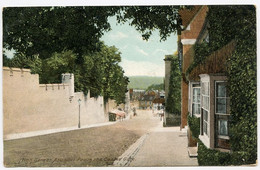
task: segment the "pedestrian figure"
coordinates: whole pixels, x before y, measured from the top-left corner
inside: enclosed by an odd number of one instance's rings
[[[133,109],[134,115],[135,116],[137,116],[136,110],[135,106]]]

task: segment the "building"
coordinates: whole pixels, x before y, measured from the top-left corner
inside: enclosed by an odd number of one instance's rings
[[[206,15],[208,10],[207,6],[196,6],[191,10],[185,9],[180,11],[179,13],[181,17],[182,21],[182,30],[183,31],[179,32],[178,39],[178,54],[181,59],[182,63],[182,71],[181,94],[182,98],[181,101],[182,105],[181,112],[181,128],[183,128],[188,125],[187,124],[188,107],[189,89],[189,82],[186,78],[185,74],[188,68],[192,62],[193,61],[194,53],[194,45],[196,42],[204,25]]]
[[[153,101],[153,111],[155,111],[155,112],[160,110],[160,111],[164,109],[165,101],[165,92],[163,91],[159,92],[158,90],[158,95]]]
[[[187,127],[187,116],[199,119],[199,132],[198,139],[208,150],[208,157],[211,151],[214,152],[211,159],[218,159],[216,152],[220,150],[219,155],[224,152],[230,154],[231,159],[235,159],[240,156],[239,163],[247,162],[254,163],[256,157],[245,157],[239,153],[246,153],[251,156],[257,153],[253,149],[247,150],[241,147],[236,150],[232,150],[232,142],[231,138],[235,136],[242,139],[244,135],[234,134],[230,135],[231,120],[234,128],[234,117],[231,111],[235,107],[231,105],[231,95],[229,87],[231,83],[231,77],[227,77],[229,66],[237,61],[231,59],[238,49],[237,44],[244,40],[242,38],[237,41],[233,38],[239,31],[233,33],[233,37],[226,33],[218,35],[218,39],[211,38],[214,28],[210,29],[216,20],[210,23],[208,17],[210,9],[216,11],[210,15],[216,15],[221,7],[196,6],[191,10],[184,9],[179,12],[182,19],[183,30],[179,32],[178,41],[178,54],[182,62],[182,115],[181,128]],[[244,49],[246,52],[242,55],[243,60],[250,57],[250,64],[254,63],[254,53],[247,53],[247,49],[255,50],[255,46],[249,46]],[[197,141],[192,136],[192,130],[188,125],[188,143],[189,147],[197,147]],[[225,7],[225,10],[230,10],[230,14],[238,8],[247,8],[250,12],[254,11],[254,7]],[[250,119],[256,114],[256,107],[252,103],[248,103],[252,109],[250,111]],[[222,39],[226,38],[226,42],[217,46],[213,46],[214,40],[221,42],[219,36],[223,36]],[[239,145],[248,146],[255,146],[252,141],[244,139],[245,143],[239,143]],[[245,68],[238,66],[241,72],[245,72],[249,77],[248,71],[249,67]],[[248,121],[251,126],[243,127],[254,129],[256,122],[252,123]],[[252,95],[255,83],[249,84]],[[243,115],[238,118],[247,121],[249,118]],[[246,132],[250,136],[254,136],[254,130]],[[233,87],[239,80],[232,82]],[[251,30],[254,31],[254,24],[252,24]],[[250,67],[252,73],[254,73],[253,67]],[[247,97],[248,101],[254,96]],[[241,122],[236,120],[238,125]],[[233,92],[233,100],[235,94]],[[242,111],[236,110],[237,111],[242,113]],[[240,50],[241,54],[244,52]],[[246,94],[247,92],[242,92]]]
[[[142,109],[153,109],[153,101],[157,96],[158,98],[158,93],[154,92],[156,91],[151,90],[150,91],[146,91],[145,94],[142,95],[139,101],[139,108]]]

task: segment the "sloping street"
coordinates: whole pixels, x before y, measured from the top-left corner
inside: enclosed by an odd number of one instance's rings
[[[36,167],[34,166],[45,167],[62,166],[66,167],[75,166],[118,166],[113,162],[118,162],[118,158],[126,152],[128,151],[132,159],[129,159],[127,166],[178,166],[183,165],[188,166],[193,165],[197,165],[196,159],[188,157],[187,150],[186,135],[184,132],[180,132],[178,127],[163,128],[159,117],[155,117],[152,113],[152,111],[145,111],[137,110],[137,116],[131,119],[122,121],[115,124],[101,127],[96,127],[70,131],[21,139],[4,141],[4,165],[7,167]],[[130,149],[132,144],[132,150],[136,153],[129,152]],[[135,144],[136,140],[140,143]],[[144,140],[138,140],[139,138]]]

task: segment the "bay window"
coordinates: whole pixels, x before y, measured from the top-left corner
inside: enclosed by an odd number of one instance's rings
[[[226,76],[219,74],[200,74],[201,92],[201,105],[200,134],[199,139],[204,143],[206,147],[211,148],[217,148],[228,149],[230,148],[229,141],[229,106],[229,100],[227,87]]]

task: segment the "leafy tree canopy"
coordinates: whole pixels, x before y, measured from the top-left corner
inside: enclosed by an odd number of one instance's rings
[[[4,48],[9,49],[14,49],[18,53],[22,53],[27,56],[38,55],[43,59],[48,58],[55,52],[59,53],[63,51],[72,50],[77,56],[77,61],[82,62],[82,54],[97,51],[101,48],[100,39],[104,32],[109,31],[111,28],[107,18],[116,15],[118,22],[123,23],[129,21],[129,24],[133,26],[142,33],[143,38],[147,40],[151,35],[153,30],[158,29],[160,32],[161,39],[164,40],[172,33],[176,33],[179,28],[179,21],[178,10],[181,6],[136,6],[114,7],[101,7],[89,6],[87,7],[12,7],[4,8],[3,13],[3,40]]]
[[[154,84],[150,85],[147,89],[147,91],[152,90],[161,90],[159,91],[164,90],[164,83],[160,83],[162,84]]]

